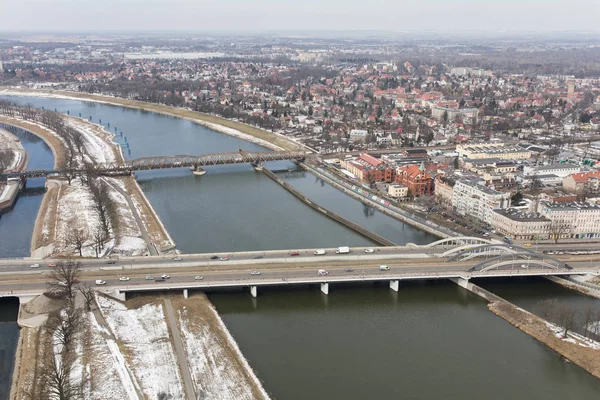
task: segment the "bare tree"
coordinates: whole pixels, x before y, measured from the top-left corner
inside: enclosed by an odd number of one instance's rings
[[[577,312],[574,308],[566,304],[559,304],[556,310],[556,321],[559,326],[563,329],[563,338],[566,338],[569,332],[574,329]]]
[[[76,308],[72,305],[70,305],[58,312],[53,313],[49,316],[48,321],[49,326],[53,328],[54,332],[53,336],[55,343],[63,346],[65,353],[69,351],[73,340],[79,331],[80,327],[81,327],[82,317],[81,309]]]
[[[107,237],[105,233],[102,229],[98,229],[94,231],[93,236],[93,244],[95,252],[96,258],[100,257],[104,248],[104,241],[105,241]]]
[[[14,158],[14,154],[12,150],[8,149],[0,149],[0,173],[3,173],[12,163]]]
[[[90,311],[95,298],[94,294],[94,290],[89,285],[85,284],[78,286],[79,293],[80,292],[84,298],[85,306],[86,311]]]
[[[583,311],[583,328],[585,337],[589,337],[591,333],[595,333],[593,331],[596,313],[596,310],[591,306],[587,306]]]
[[[48,284],[50,292],[58,297],[65,298],[70,301],[72,301],[74,296],[74,285],[79,283],[80,269],[79,263],[69,259],[65,262],[58,262],[56,266],[51,271],[49,275],[50,282]]]
[[[105,236],[108,236],[110,232],[110,219],[112,210],[114,205],[110,197],[110,192],[107,184],[102,179],[97,179],[90,182],[90,189],[94,202],[93,207],[99,219]]]
[[[63,354],[53,354],[47,358],[40,372],[40,379],[38,386],[42,388],[41,393],[43,399],[70,400],[80,399],[81,395],[77,386],[71,381],[72,361],[72,355],[67,352]],[[49,343],[50,348],[53,346]]]
[[[558,221],[551,221],[548,227],[549,238],[553,239],[555,244],[560,240],[562,236],[570,231],[572,227],[569,223]]]
[[[78,253],[81,258],[82,256],[82,250],[84,245],[88,238],[88,232],[83,228],[72,227],[74,228],[68,233],[66,238],[67,244],[73,246]]]

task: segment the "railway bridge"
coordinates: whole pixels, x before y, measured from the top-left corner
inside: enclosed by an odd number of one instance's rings
[[[246,152],[241,149],[237,152],[214,153],[194,156],[190,155],[159,156],[151,157],[145,157],[126,161],[125,163],[113,163],[97,164],[91,170],[98,175],[127,175],[137,171],[180,168],[191,168],[198,176],[204,173],[202,167],[220,165],[249,163],[259,169],[262,163],[272,161],[291,160],[304,161],[311,153],[293,151]],[[82,170],[50,169],[52,170],[32,170],[0,174],[0,180],[15,179],[23,179],[41,177],[84,174],[89,173],[90,169]]]

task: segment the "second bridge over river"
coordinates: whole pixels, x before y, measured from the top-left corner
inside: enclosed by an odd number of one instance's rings
[[[215,153],[194,156],[190,155],[181,155],[146,157],[130,160],[123,163],[112,163],[98,164],[82,170],[57,169],[49,170],[32,170],[0,174],[0,180],[19,178],[24,179],[38,177],[69,175],[88,173],[94,173],[100,175],[123,175],[130,174],[136,171],[181,168],[189,167],[196,171],[202,172],[202,167],[220,165],[249,163],[257,167],[265,162],[287,160],[294,160],[301,161],[306,159],[310,153],[289,151],[249,152],[241,150],[237,152]]]

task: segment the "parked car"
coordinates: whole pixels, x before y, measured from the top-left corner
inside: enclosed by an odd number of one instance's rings
[[[131,279],[128,277],[121,277],[120,276],[119,281],[128,281]]]
[[[50,262],[49,264],[48,262],[48,267],[51,267],[52,268],[57,266],[57,263],[55,262]]]
[[[173,261],[182,261],[182,257],[178,256],[177,256],[173,258]]]
[[[252,270],[250,274],[253,275],[261,275],[261,272],[254,270],[253,272]]]
[[[154,276],[147,276],[146,275],[145,280],[153,280],[155,279]]]
[[[202,280],[204,279],[203,276],[196,276],[195,275],[194,280]]]
[[[29,267],[34,268],[40,268],[40,264],[33,264]]]
[[[370,248],[366,248],[368,249],[365,249],[365,253],[370,254],[370,253],[374,253],[374,249]]]
[[[533,245],[530,243],[524,243],[523,246],[526,247],[530,247]]]

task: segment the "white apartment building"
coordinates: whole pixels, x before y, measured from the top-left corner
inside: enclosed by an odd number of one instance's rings
[[[456,182],[453,188],[452,203],[453,208],[458,214],[471,216],[487,223],[490,223],[491,213],[493,209],[507,209],[510,205],[510,193],[502,193],[487,187],[475,181],[461,180]]]
[[[539,239],[541,240],[549,238],[549,228],[552,221],[538,213],[533,213],[512,209],[495,209],[490,215],[490,224],[496,230],[498,234],[520,240],[532,240]]]
[[[368,133],[366,130],[352,129],[349,133],[349,140],[352,142],[366,142],[367,136],[368,138]]]
[[[562,238],[595,238],[600,237],[600,205],[574,202],[570,203],[554,203],[542,202],[540,209],[541,215],[546,217],[551,220],[551,225],[550,234],[553,238],[556,234]]]
[[[396,198],[402,198],[407,196],[408,194],[408,187],[404,185],[398,184],[390,184],[388,187],[388,193],[391,197]]]

